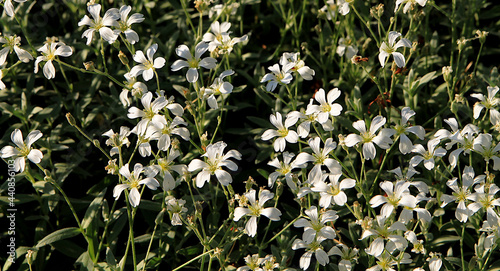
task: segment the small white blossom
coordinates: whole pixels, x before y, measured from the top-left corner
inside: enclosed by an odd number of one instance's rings
[[[206,69],[211,69],[215,68],[217,60],[211,57],[206,57],[201,60],[201,56],[208,50],[208,44],[202,41],[196,45],[194,58],[189,49],[186,45],[181,45],[176,48],[176,54],[187,60],[177,60],[172,64],[171,69],[173,71],[177,71],[185,67],[189,68],[186,74],[186,78],[188,82],[193,83],[197,81],[199,76],[198,71],[199,68],[202,67]]]
[[[78,24],[78,26],[88,25],[89,29],[85,30],[81,37],[87,38],[87,45],[89,45],[93,38],[93,32],[98,31],[102,39],[111,43],[115,42],[118,36],[110,27],[118,27],[117,21],[120,17],[119,10],[115,8],[112,8],[106,11],[104,17],[100,18],[101,4],[94,4],[87,7],[87,8],[93,19],[91,19],[86,15],[82,18]]]
[[[26,160],[25,162],[26,157],[32,162],[36,164],[40,163],[43,156],[42,152],[37,149],[33,149],[31,145],[36,141],[42,137],[42,133],[38,130],[31,131],[23,142],[22,134],[21,130],[15,129],[11,134],[11,141],[18,147],[7,146],[3,147],[0,151],[0,158],[6,158],[15,157],[14,164],[14,172],[24,172]]]
[[[404,55],[395,51],[401,47],[406,47],[411,48],[411,43],[408,39],[402,38],[395,44],[396,39],[402,35],[394,30],[389,32],[388,44],[382,42],[379,52],[379,60],[382,67],[386,66],[385,65],[386,58],[392,54],[397,65],[400,69],[405,66],[405,59]]]
[[[162,68],[165,64],[166,60],[162,57],[153,58],[158,48],[158,44],[153,44],[146,50],[147,58],[141,50],[136,51],[133,57],[134,61],[141,63],[133,67],[130,71],[130,75],[136,77],[141,74],[146,82],[153,78],[155,70]]]
[[[329,208],[333,204],[340,206],[344,206],[347,201],[347,196],[343,190],[355,187],[355,180],[353,179],[347,178],[340,181],[339,180],[342,175],[340,174],[328,174],[330,182],[327,183],[322,180],[315,182],[314,185],[311,189],[314,192],[319,192],[321,197],[319,201],[319,205],[324,208]]]
[[[67,57],[71,56],[73,52],[72,48],[68,46],[61,42],[51,42],[46,44],[38,49],[42,54],[42,56],[38,56],[35,61],[35,65],[34,72],[37,73],[38,71],[38,66],[41,61],[46,61],[43,67],[43,71],[44,75],[47,79],[51,79],[55,77],[55,69],[53,63],[52,63],[56,56],[60,56]]]
[[[291,69],[289,70],[296,72],[301,75],[301,77],[305,80],[312,80],[314,75],[315,75],[315,71],[307,66],[305,65],[304,61],[300,59],[300,55],[297,51],[297,53],[289,53],[285,52],[280,59],[280,60],[279,64],[283,66],[284,67],[288,67],[288,65],[293,65]]]
[[[149,176],[143,179],[142,179],[140,175],[144,171],[144,167],[140,163],[134,164],[134,169],[131,173],[129,170],[129,164],[124,165],[119,171],[121,175],[126,178],[126,183],[119,184],[114,187],[113,192],[113,196],[116,200],[125,189],[129,189],[129,202],[133,207],[137,207],[140,203],[141,195],[138,189],[139,189],[140,185],[145,185],[152,190],[156,190],[159,186],[159,184],[157,180],[153,178],[155,176]]]
[[[0,50],[0,66],[2,66],[6,61],[7,56],[14,51],[20,60],[25,63],[30,62],[28,61],[33,60],[33,56],[27,51],[19,47],[21,42],[21,38],[15,35],[13,36],[0,36],[0,43],[2,43],[4,48]]]
[[[427,170],[433,169],[435,165],[434,157],[442,157],[446,154],[446,150],[440,147],[436,148],[436,146],[440,143],[440,139],[430,139],[427,144],[428,150],[425,150],[421,144],[416,144],[412,152],[420,154],[412,157],[409,162],[412,167],[416,167],[420,162],[424,161],[424,165]]]
[[[409,190],[410,182],[400,181],[396,182],[396,185],[389,181],[385,181],[379,184],[384,191],[387,196],[377,195],[372,198],[369,203],[370,203],[372,208],[378,207],[383,204],[380,212],[382,217],[388,218],[392,214],[396,207],[400,206],[410,208],[415,208],[417,201],[416,197],[410,194]]]
[[[206,147],[206,153],[201,156],[206,158],[205,162],[198,159],[192,160],[188,166],[188,171],[193,172],[201,169],[201,170],[196,177],[196,186],[202,188],[205,182],[209,181],[211,175],[215,175],[220,183],[225,186],[229,185],[232,181],[231,175],[226,171],[222,169],[222,165],[235,172],[239,167],[232,161],[229,158],[241,159],[241,154],[235,150],[231,150],[225,154],[223,154],[224,148],[228,145],[220,140],[218,143],[211,144]]]
[[[332,117],[339,116],[343,108],[340,104],[333,102],[341,95],[341,91],[337,88],[330,90],[327,95],[322,87],[314,94],[314,100],[316,100],[320,105],[311,104],[313,103],[308,104],[305,115],[317,114],[317,121],[322,124],[327,122],[330,116]]]
[[[128,127],[122,126],[119,133],[116,133],[111,129],[104,133],[103,136],[105,136],[110,137],[106,140],[105,144],[108,146],[112,146],[112,148],[110,151],[110,156],[114,156],[114,155],[119,153],[119,149],[120,149],[122,145],[126,145],[126,147],[129,147],[130,143],[129,139],[128,141],[128,137],[130,134],[130,130]]]
[[[385,128],[381,130],[378,135],[374,135],[386,122],[386,118],[379,115],[374,118],[371,123],[368,132],[366,129],[366,125],[364,120],[360,120],[353,123],[353,127],[360,132],[360,135],[356,134],[349,134],[346,138],[345,136],[344,142],[347,147],[351,147],[359,143],[363,143],[363,151],[362,151],[364,159],[367,160],[374,159],[376,154],[376,149],[374,143],[378,145],[381,149],[388,149],[390,148],[389,144],[392,144],[392,140],[389,138],[396,132],[392,129]]]
[[[336,236],[335,230],[330,226],[326,224],[329,222],[333,222],[338,219],[338,216],[334,210],[329,210],[324,212],[318,210],[316,206],[311,206],[310,208],[305,210],[306,218],[301,218],[293,224],[296,227],[304,227],[304,232],[301,238],[307,243],[311,243],[317,238],[322,237],[333,240]]]
[[[423,127],[419,125],[410,125],[408,121],[411,117],[415,115],[416,113],[408,107],[404,107],[401,111],[401,119],[400,123],[395,125],[394,129],[396,132],[395,137],[399,137],[399,149],[402,154],[406,154],[411,152],[413,148],[413,144],[406,134],[411,133],[416,135],[420,140],[424,140],[425,131]]]
[[[208,105],[213,109],[218,109],[218,107],[216,95],[218,96],[224,94],[224,95],[229,94],[233,91],[233,86],[230,82],[226,82],[222,80],[226,77],[234,74],[234,70],[226,70],[219,75],[219,77],[215,78],[213,84],[206,88],[204,88],[204,97],[207,101]]]
[[[477,119],[480,115],[482,110],[484,109],[492,111],[498,111],[498,110],[494,108],[500,103],[500,98],[496,98],[495,96],[498,92],[500,87],[496,86],[494,87],[488,86],[487,89],[488,94],[486,98],[482,93],[475,93],[471,94],[471,97],[478,99],[479,101],[474,104],[473,111],[473,115],[474,119]],[[490,121],[491,119],[491,112],[490,114]]]
[[[298,168],[305,168],[306,164],[302,161],[299,161],[296,159],[292,161],[292,159],[295,155],[286,151],[282,153],[283,157],[283,161],[280,162],[277,157],[268,163],[268,165],[275,167],[276,171],[269,174],[268,179],[268,187],[272,188],[277,178],[281,176],[284,176],[288,185],[291,186],[292,180],[292,170]]]
[[[346,59],[350,59],[358,53],[358,47],[352,44],[352,40],[348,37],[346,38],[340,38],[339,40],[339,44],[336,50],[336,53],[340,55],[341,57],[345,54],[346,55]]]
[[[178,226],[182,225],[182,221],[181,217],[183,213],[185,213],[189,210],[184,206],[186,202],[186,201],[182,199],[176,199],[172,196],[167,196],[166,200],[167,206],[167,210],[171,216],[171,224],[174,226]]]
[[[284,125],[283,126],[283,122],[282,115],[277,111],[275,115],[271,114],[270,118],[270,122],[277,128],[277,130],[271,129],[266,130],[261,136],[262,140],[266,141],[272,139],[270,138],[278,137],[274,143],[274,150],[277,152],[283,152],[286,146],[286,142],[292,143],[296,143],[298,140],[298,135],[295,131],[287,129],[296,123],[298,119],[289,113],[286,118]]]
[[[397,0],[396,3],[395,7],[394,12],[397,12],[398,9],[401,4],[405,4],[403,9],[403,13],[406,13],[415,6],[416,3],[423,7],[426,5],[427,0]]]
[[[315,255],[317,261],[323,266],[329,263],[329,259],[327,254],[324,250],[323,246],[321,244],[322,240],[323,241],[327,239],[321,236],[308,243],[300,239],[295,239],[292,245],[292,249],[295,250],[305,248],[306,252],[301,256],[299,263],[300,268],[305,270],[309,267],[311,259],[313,254]]]
[[[274,194],[267,190],[263,190],[259,191],[259,197],[256,201],[256,190],[252,189],[242,196],[249,202],[244,201],[244,205],[236,208],[234,212],[234,221],[238,221],[244,216],[250,216],[250,218],[247,222],[245,228],[246,233],[251,237],[255,236],[257,232],[257,218],[263,215],[267,217],[273,221],[279,221],[282,214],[277,208],[273,207],[269,207],[265,208],[263,207],[266,202],[274,197]]]
[[[276,88],[278,84],[282,85],[284,84],[288,84],[292,81],[293,77],[291,73],[291,68],[293,68],[293,64],[290,64],[281,68],[279,64],[275,64],[271,66],[267,68],[272,72],[264,75],[260,82],[262,83],[264,82],[268,82],[266,86],[266,91],[271,92]]]
[[[118,33],[124,33],[127,40],[129,43],[134,44],[139,41],[139,36],[135,31],[131,29],[131,25],[135,23],[140,23],[144,21],[144,15],[139,13],[135,13],[129,17],[128,16],[131,10],[131,6],[125,5],[120,8],[119,12],[120,16],[120,20],[118,22],[117,30],[114,31]]]
[[[14,7],[12,3],[12,0],[4,0],[3,3],[5,13],[10,17],[13,17],[15,15],[15,11]],[[20,3],[26,2],[28,0],[14,0],[15,2]]]

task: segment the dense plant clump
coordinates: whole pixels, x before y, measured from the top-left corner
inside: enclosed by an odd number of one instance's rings
[[[0,156],[7,166],[0,176],[1,218],[9,222],[0,231],[7,253],[0,255],[4,270],[371,270],[500,270],[500,189],[495,176],[500,168],[500,112],[498,60],[499,55],[500,6],[493,0],[324,0],[302,1],[280,0],[189,0],[167,1],[139,0],[80,0],[70,1],[0,0],[2,8],[0,43],[0,120],[3,136],[0,140]]]

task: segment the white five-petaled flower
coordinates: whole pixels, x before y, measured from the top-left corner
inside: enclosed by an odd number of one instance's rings
[[[465,202],[469,200],[471,194],[472,194],[471,190],[473,185],[480,182],[485,179],[485,175],[482,175],[475,177],[474,169],[472,167],[466,166],[463,172],[462,177],[462,184],[460,187],[458,183],[458,178],[456,177],[447,181],[447,186],[453,190],[452,195],[442,194],[439,200],[442,202],[440,207],[442,208],[452,201],[458,202],[457,208],[456,206],[455,216],[460,222],[465,223],[472,214],[473,214],[471,210],[470,211]]]
[[[399,149],[402,154],[406,154],[411,152],[413,148],[413,144],[406,134],[411,133],[415,134],[420,140],[424,140],[425,131],[423,127],[419,125],[415,125],[413,126],[408,123],[409,119],[416,114],[415,112],[408,107],[404,107],[401,111],[401,120],[400,124],[396,124],[394,128],[396,132],[395,137],[399,136]]]
[[[28,61],[33,60],[33,56],[27,51],[19,47],[21,42],[21,37],[19,37],[15,35],[11,36],[0,36],[0,43],[5,44],[1,46],[5,48],[0,50],[0,66],[2,66],[6,61],[6,59],[9,53],[15,52],[19,59],[20,60],[25,63],[30,62]]]
[[[34,130],[28,134],[28,135],[23,142],[22,134],[21,130],[15,129],[11,134],[11,141],[18,147],[7,146],[3,147],[0,151],[0,158],[9,158],[15,156],[14,165],[14,172],[24,172],[26,160],[25,162],[26,157],[31,161],[36,164],[40,163],[43,156],[42,152],[40,150],[31,148],[31,145],[40,138],[42,137],[42,133],[38,130]]]
[[[151,102],[153,97],[152,92],[148,92],[142,96],[141,100],[144,110],[140,110],[140,109],[134,106],[129,108],[127,116],[129,119],[141,118],[141,121],[135,126],[138,127],[138,131],[145,131],[147,127],[150,123],[157,124],[155,123],[160,123],[163,116],[159,114],[160,110],[167,106],[168,102],[164,96],[157,97],[153,102]]]
[[[500,205],[500,198],[495,198],[496,193],[500,192],[500,188],[495,184],[487,184],[481,184],[474,187],[475,192],[466,198],[474,202],[472,202],[466,207],[471,211],[471,215],[477,212],[481,208],[485,209],[487,217],[487,221],[491,224],[498,220],[500,218],[496,212],[497,209]]]
[[[185,67],[189,68],[186,74],[186,78],[188,82],[193,83],[197,81],[199,76],[198,71],[199,68],[202,67],[206,69],[211,69],[215,68],[217,60],[211,57],[206,57],[201,60],[201,56],[208,50],[208,44],[202,41],[196,45],[195,49],[195,53],[194,58],[189,49],[186,45],[181,45],[176,48],[176,54],[187,60],[177,60],[172,64],[171,69],[173,71],[177,71]]]
[[[358,249],[356,248],[350,248],[347,246],[343,244],[339,244],[336,246],[332,247],[328,253],[328,255],[336,255],[341,257],[341,259],[338,264],[338,267],[340,271],[351,271],[353,267],[352,262],[353,261],[357,262]]]
[[[306,242],[300,239],[295,239],[292,245],[292,249],[295,250],[305,248],[306,252],[302,255],[299,261],[299,265],[304,271],[309,267],[312,256],[314,254],[318,263],[324,266],[329,263],[329,259],[327,254],[324,250],[323,246],[321,244],[322,240],[323,241],[327,239],[325,237],[319,236],[319,237],[310,242]]]
[[[315,100],[321,105],[317,105],[310,103],[308,105],[305,113],[306,115],[317,114],[317,121],[322,124],[327,122],[330,116],[334,117],[339,116],[343,108],[340,104],[333,102],[341,95],[341,91],[337,88],[330,90],[325,96],[325,92],[323,88],[320,88],[314,96],[314,100]]]
[[[397,0],[396,3],[395,7],[394,12],[397,12],[398,9],[401,4],[405,4],[403,9],[403,13],[407,13],[410,8],[414,9],[413,8],[417,2],[420,6],[424,7],[426,4],[427,0]]]
[[[283,152],[286,146],[286,142],[292,143],[296,143],[298,140],[298,135],[295,131],[287,129],[296,123],[298,119],[296,116],[291,115],[291,113],[288,113],[284,124],[283,123],[282,115],[277,111],[275,115],[271,114],[270,118],[270,122],[277,128],[277,130],[271,129],[266,130],[262,135],[262,140],[266,141],[272,139],[270,138],[278,137],[274,143],[274,150],[277,152]]]
[[[168,196],[165,200],[167,205],[167,210],[171,215],[171,223],[173,226],[177,226],[182,225],[182,220],[181,216],[182,214],[187,212],[189,210],[184,206],[186,202],[186,201],[182,199],[176,199],[172,196]]]
[[[395,271],[397,270],[391,267],[402,264],[409,264],[413,262],[409,253],[403,253],[402,258],[398,257],[399,258],[392,256],[389,252],[385,251],[381,254],[375,257],[377,258],[376,265],[365,270],[368,271]]]
[[[257,232],[257,218],[263,215],[267,217],[273,221],[279,221],[282,214],[281,211],[274,207],[270,207],[264,208],[264,204],[269,200],[273,198],[274,194],[267,190],[260,190],[258,200],[256,200],[256,190],[252,189],[240,197],[240,207],[237,207],[234,212],[234,221],[238,221],[244,216],[250,216],[250,218],[247,222],[245,226],[245,230],[247,234],[251,237],[255,236]]]
[[[347,196],[343,190],[351,188],[355,186],[355,180],[353,179],[347,178],[341,181],[338,181],[343,174],[330,174],[328,175],[330,182],[325,184],[324,180],[317,181],[311,189],[314,192],[319,192],[321,197],[319,203],[320,206],[324,208],[329,208],[331,204],[335,204],[339,206],[343,206],[347,201]]]
[[[346,59],[350,59],[359,52],[358,51],[358,47],[352,44],[353,43],[351,39],[348,37],[344,38],[340,38],[339,40],[339,44],[335,52],[341,56],[346,55]]]
[[[229,160],[229,158],[241,159],[241,153],[235,150],[231,150],[224,154],[223,155],[224,148],[228,145],[221,141],[211,144],[206,147],[206,153],[201,156],[206,158],[205,162],[198,159],[192,160],[188,166],[188,171],[193,172],[201,169],[201,170],[196,177],[196,186],[202,188],[205,182],[209,181],[211,175],[215,175],[220,183],[225,186],[229,185],[232,181],[231,175],[226,171],[222,169],[222,165],[233,171],[236,171],[238,167],[233,161]]]
[[[116,133],[111,129],[104,133],[103,136],[105,136],[110,137],[106,140],[105,144],[108,146],[112,146],[112,148],[110,151],[110,156],[112,156],[119,153],[119,151],[122,145],[126,145],[127,148],[130,144],[130,140],[129,142],[128,137],[130,134],[130,130],[127,126],[122,126],[119,133]]]
[[[486,98],[482,93],[475,93],[471,94],[471,97],[478,99],[479,101],[474,104],[473,111],[473,115],[474,119],[478,118],[482,110],[484,109],[492,111],[499,111],[494,107],[500,103],[500,98],[496,98],[495,96],[498,92],[500,87],[496,86],[494,87],[488,86],[487,89],[488,94]],[[491,119],[491,112],[490,114],[490,121]]]
[[[268,165],[275,167],[276,171],[269,174],[268,179],[268,185],[271,189],[279,176],[284,176],[287,183],[290,187],[293,187],[292,174],[292,170],[296,168],[305,168],[306,166],[305,161],[299,161],[296,159],[292,161],[292,158],[296,155],[286,151],[282,153],[283,157],[283,161],[280,162],[276,156]]]
[[[124,33],[127,40],[129,43],[134,44],[139,41],[139,37],[137,33],[135,31],[131,29],[131,25],[135,23],[140,23],[145,20],[144,19],[144,15],[140,14],[141,13],[136,13],[127,18],[131,10],[131,6],[127,5],[125,5],[120,8],[119,12],[120,16],[120,21],[118,21],[118,23],[117,30],[115,30],[118,34],[120,33]]]
[[[43,67],[43,71],[44,75],[47,79],[51,79],[55,77],[55,69],[53,64],[53,60],[58,56],[69,57],[73,52],[72,48],[68,46],[61,42],[48,42],[38,49],[42,54],[42,56],[38,56],[35,61],[34,73],[38,73],[38,66],[41,61],[46,61]]]
[[[139,50],[134,54],[133,59],[140,64],[133,67],[130,71],[130,75],[136,77],[141,74],[146,82],[153,78],[154,70],[162,68],[165,64],[166,60],[162,57],[153,58],[158,48],[158,44],[153,44],[146,50],[147,58],[141,50]]]
[[[306,218],[301,218],[293,224],[296,227],[304,227],[304,232],[302,238],[306,243],[310,243],[314,241],[317,237],[322,237],[333,240],[336,236],[335,230],[330,226],[326,225],[326,223],[334,221],[338,219],[338,216],[334,210],[323,211],[319,211],[316,206],[311,206],[310,208],[305,210]]]
[[[223,37],[224,35],[228,35],[230,34],[229,30],[232,24],[228,22],[224,22],[220,23],[216,21],[211,24],[210,30],[211,28],[212,33],[208,32],[203,35],[203,41],[208,43],[208,50],[211,52],[215,50],[218,46],[222,45]]]
[[[397,65],[400,69],[405,66],[405,59],[404,55],[395,51],[401,47],[406,47],[411,48],[411,43],[408,39],[402,38],[395,44],[396,39],[402,34],[395,31],[390,31],[389,34],[388,41],[389,45],[382,41],[379,52],[379,60],[382,67],[386,66],[385,65],[386,58],[392,54]]]
[[[318,136],[314,138],[309,139],[308,143],[312,150],[314,154],[303,152],[298,155],[297,160],[303,162],[313,162],[314,166],[310,171],[308,177],[309,181],[311,181],[317,176],[321,173],[321,166],[324,165],[328,168],[331,174],[341,174],[341,166],[339,162],[329,157],[329,153],[335,149],[337,145],[332,138],[329,138],[325,141],[323,150],[320,149],[320,144],[321,140]]]
[[[384,191],[387,196],[377,195],[372,198],[369,203],[370,203],[372,208],[378,207],[383,204],[380,212],[382,217],[387,218],[392,214],[396,207],[400,206],[410,208],[415,208],[417,201],[416,197],[410,194],[409,189],[410,183],[405,181],[398,181],[395,185],[391,182],[385,181],[379,184]]]
[[[166,158],[159,158],[157,164],[153,165],[154,169],[158,171],[161,175],[163,177],[163,181],[162,186],[165,191],[169,191],[174,189],[177,184],[171,172],[177,172],[181,177],[187,170],[187,166],[183,164],[177,164],[179,165],[174,164],[174,160],[181,155],[179,151],[175,149],[170,149]]]
[[[118,36],[109,26],[118,27],[117,21],[120,17],[119,10],[115,8],[112,8],[106,11],[105,15],[101,18],[100,16],[101,6],[100,4],[95,4],[87,6],[87,8],[93,19],[92,19],[86,15],[82,18],[78,24],[78,26],[88,25],[89,29],[85,30],[81,37],[87,37],[87,45],[89,45],[93,38],[93,32],[98,31],[102,39],[111,43],[115,42]]]
[[[391,226],[386,223],[386,217],[381,216],[377,216],[376,219],[377,223],[372,228],[368,228],[364,230],[362,235],[361,240],[371,236],[375,238],[370,244],[370,246],[365,250],[367,254],[377,257],[381,255],[385,247],[384,240],[388,240],[387,248],[388,247],[390,242],[390,247],[394,248],[400,251],[404,251],[404,250],[408,245],[407,241],[402,235],[396,234],[398,230],[403,232],[408,231],[402,222],[398,221],[394,222]]]
[[[169,121],[164,117],[166,116],[161,115],[160,118],[157,118],[155,124],[147,126],[148,133],[152,135],[152,139],[158,140],[158,149],[163,151],[167,151],[170,147],[171,143],[171,135],[175,134],[179,136],[183,139],[187,141],[190,139],[190,135],[189,130],[185,127],[176,127],[182,125],[188,125],[180,116],[175,116],[173,120]]]
[[[289,84],[293,78],[292,73],[291,75],[291,70],[293,67],[293,63],[289,64],[285,66],[284,65],[281,69],[279,64],[275,64],[267,68],[272,72],[264,75],[260,82],[262,83],[265,82],[269,81],[266,86],[266,91],[271,92],[276,88],[278,84]]]
[[[219,77],[215,78],[213,84],[206,88],[204,88],[204,98],[207,99],[207,102],[211,109],[217,109],[218,107],[216,95],[226,94],[230,94],[231,93],[233,89],[233,85],[230,83],[222,80],[226,77],[234,74],[234,70],[226,70],[219,75]]]
[[[290,70],[296,72],[301,75],[301,77],[305,80],[312,80],[314,75],[315,75],[315,71],[307,66],[305,65],[304,61],[300,59],[300,55],[297,51],[297,53],[289,53],[285,52],[280,59],[280,65],[288,67],[288,65],[293,65]]]
[[[498,156],[500,151],[500,142],[493,146],[492,142],[493,138],[491,134],[479,134],[474,140],[473,150],[480,154],[481,154],[486,162],[489,162],[490,158],[494,162],[493,166],[493,170],[500,170],[500,157]]]
[[[3,4],[5,13],[10,17],[13,17],[15,12],[15,11],[14,7],[12,3],[12,0],[5,0]],[[20,3],[26,2],[28,0],[14,0],[15,2]]]
[[[416,167],[420,162],[424,161],[424,165],[427,170],[433,169],[435,164],[434,157],[442,157],[446,154],[446,150],[440,147],[436,148],[436,147],[440,142],[440,140],[436,138],[429,140],[427,144],[428,149],[427,152],[421,144],[416,144],[412,152],[420,154],[412,157],[409,163],[412,167]]]
[[[120,92],[119,98],[122,103],[125,107],[127,107],[131,105],[131,101],[129,97],[128,98],[129,91],[131,92],[132,96],[136,98],[140,98],[145,94],[148,92],[148,88],[146,84],[142,82],[138,82],[136,77],[131,75],[130,72],[124,74],[124,78],[125,77],[127,81],[125,84],[125,88],[123,88],[121,94]]]
[[[367,160],[374,159],[376,154],[376,149],[374,143],[378,145],[381,149],[387,149],[391,146],[388,145],[393,143],[390,138],[395,132],[393,129],[385,128],[380,131],[378,135],[374,134],[386,123],[386,118],[379,115],[374,118],[371,123],[368,132],[366,129],[366,125],[364,120],[360,120],[353,123],[353,127],[360,132],[360,135],[356,134],[349,134],[346,138],[345,136],[344,142],[347,147],[351,147],[359,143],[363,143],[363,151],[362,151],[364,159]]]
[[[144,171],[144,167],[139,163],[134,164],[134,169],[131,173],[129,169],[129,165],[128,163],[121,168],[120,167],[119,173],[126,178],[126,183],[119,184],[114,187],[113,192],[113,196],[116,200],[125,189],[129,189],[129,201],[132,206],[135,207],[139,205],[141,197],[139,190],[140,185],[145,185],[152,190],[156,190],[159,186],[158,182],[153,176],[149,176],[143,179],[142,179],[140,175]]]
[[[337,4],[339,9],[339,13],[343,15],[347,15],[349,13],[350,9],[350,4],[351,4],[356,0],[337,0]]]

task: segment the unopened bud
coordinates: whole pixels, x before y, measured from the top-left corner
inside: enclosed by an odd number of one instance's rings
[[[246,182],[245,180],[246,186],[245,185],[246,189],[247,192],[251,190],[254,184],[255,186],[256,184],[256,183],[252,177],[250,175],[248,179],[247,180]]]
[[[463,37],[457,40],[458,50],[461,51],[464,49],[466,44],[468,40]]]
[[[128,65],[129,63],[129,61],[126,55],[121,51],[120,51],[118,55],[118,56],[120,60],[123,65]]]
[[[76,122],[74,118],[71,114],[72,113],[68,113],[67,112],[66,117],[68,121],[71,126],[75,126],[76,128]]]
[[[93,145],[97,147],[98,149],[100,147],[100,143],[99,140],[95,139],[93,140],[92,141]]]
[[[476,30],[476,32],[475,32],[481,44],[483,44],[485,41],[486,37],[489,33],[485,31]]]
[[[443,78],[445,81],[446,82],[451,82],[451,75],[453,71],[454,70],[450,67],[452,66],[444,66],[442,69]]]

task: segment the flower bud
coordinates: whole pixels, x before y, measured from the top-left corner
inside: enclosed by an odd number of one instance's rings
[[[89,71],[93,71],[95,69],[94,65],[95,64],[91,61],[87,62],[84,62],[83,64],[86,70]]]
[[[464,49],[468,40],[463,37],[457,40],[458,50],[461,51]]]
[[[67,112],[66,117],[70,125],[76,127],[76,122],[74,118],[71,114],[72,113],[68,113]]]
[[[489,33],[485,31],[476,30],[476,32],[475,32],[481,44],[484,44],[486,37]]]
[[[128,65],[129,63],[129,61],[126,55],[121,51],[120,51],[118,55],[118,56],[120,60],[123,65]]]
[[[453,71],[451,67],[452,66],[444,66],[442,69],[443,78],[445,82],[450,83],[451,83],[451,75]]]

